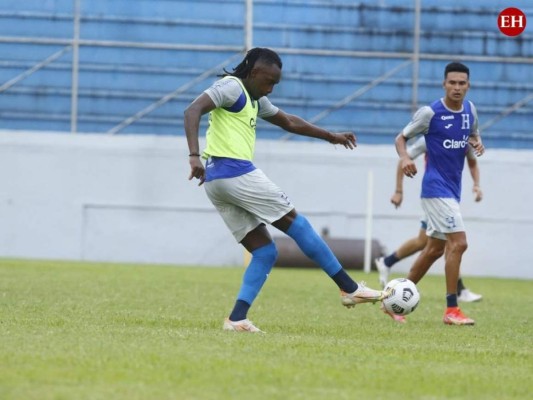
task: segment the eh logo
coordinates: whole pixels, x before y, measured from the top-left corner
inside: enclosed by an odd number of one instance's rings
[[[521,10],[517,8],[509,7],[500,12],[497,22],[499,30],[506,36],[518,36],[525,30],[527,21],[525,14]]]

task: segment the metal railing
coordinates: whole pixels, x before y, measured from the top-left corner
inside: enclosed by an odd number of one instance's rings
[[[113,135],[139,120],[199,82],[208,78],[253,46],[253,33],[254,29],[253,12],[254,0],[243,0],[244,13],[242,45],[223,45],[147,42],[103,40],[88,40],[80,37],[80,29],[83,18],[81,14],[81,0],[73,0],[73,12],[71,16],[73,25],[73,38],[0,36],[0,43],[23,44],[59,45],[64,47],[21,73],[0,85],[0,94],[8,90],[31,75],[55,62],[66,53],[72,50],[72,72],[70,127],[71,134],[78,132],[78,79],[80,63],[79,56],[80,47],[87,46],[113,48],[133,48],[184,51],[182,50],[196,51],[233,52],[234,56],[215,66],[206,70],[191,80],[190,84],[184,85],[165,95],[155,102],[133,114],[106,132]],[[420,52],[422,0],[413,0],[412,4],[414,16],[413,33],[413,47],[412,52],[361,51],[293,48],[273,48],[281,54],[349,57],[395,59],[405,60],[403,62],[352,93],[339,100],[312,118],[312,123],[321,120],[330,113],[343,107],[370,90],[386,81],[401,69],[412,66],[412,85],[411,107],[414,111],[418,106],[419,68],[420,60],[450,60],[456,58],[456,54],[429,54]],[[504,57],[461,54],[461,59],[467,61],[475,61],[503,63],[533,64],[533,57]],[[496,116],[484,124],[482,128],[487,129],[495,123],[522,108],[533,99],[533,92],[503,110]],[[168,23],[168,21],[147,18],[143,21],[155,21],[159,23]],[[17,15],[6,10],[1,16],[6,17]],[[61,14],[61,19],[68,19],[70,14]],[[285,135],[283,139],[288,139],[291,135]],[[24,16],[31,18],[31,13]],[[46,18],[46,14],[39,17]]]

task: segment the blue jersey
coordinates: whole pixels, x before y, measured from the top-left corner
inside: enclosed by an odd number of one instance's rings
[[[422,183],[421,198],[454,198],[460,202],[462,174],[466,154],[469,148],[468,143],[469,136],[478,135],[478,128],[477,113],[473,104],[465,100],[461,111],[455,111],[448,109],[440,99],[425,107],[418,110],[413,119],[403,130],[403,135],[409,138],[421,133],[425,135],[425,140],[427,149],[426,168]]]

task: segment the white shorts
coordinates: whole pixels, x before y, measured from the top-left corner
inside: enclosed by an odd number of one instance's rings
[[[464,232],[465,228],[459,205],[456,199],[452,198],[422,198],[421,200],[423,211],[424,209],[427,219],[427,227],[426,232],[428,236],[443,240],[446,240],[446,234],[458,232]]]
[[[259,168],[249,173],[233,178],[217,179],[204,184],[207,195],[219,213],[237,241],[241,242],[247,234],[261,224],[270,224],[278,220],[292,210],[294,207],[285,193],[266,176]]]

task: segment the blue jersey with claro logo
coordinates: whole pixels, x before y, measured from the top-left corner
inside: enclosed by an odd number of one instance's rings
[[[469,136],[478,135],[478,126],[477,113],[473,103],[464,100],[462,110],[456,111],[447,109],[442,98],[427,106],[421,108],[416,112],[411,121],[402,132],[404,137],[410,138],[420,134],[424,134],[426,143],[426,168],[422,183],[421,198],[454,198],[459,202],[461,195],[461,185],[465,156],[469,148],[468,143]]]

